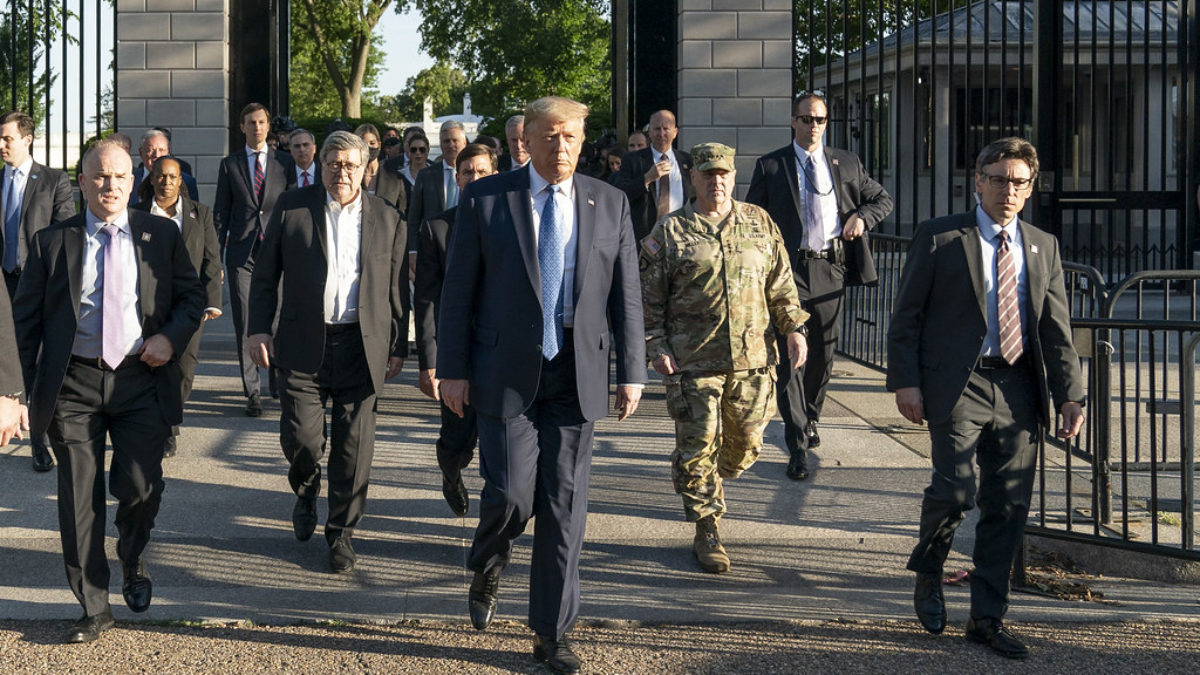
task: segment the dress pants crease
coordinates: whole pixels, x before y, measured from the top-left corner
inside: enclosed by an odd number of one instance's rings
[[[777,335],[780,362],[777,367],[777,402],[785,427],[785,442],[792,452],[807,448],[807,441],[804,431],[808,421],[819,421],[833,364],[834,354],[840,338],[845,271],[844,265],[824,259],[794,259],[794,277],[802,307],[811,314],[806,324],[808,330],[807,341],[808,352],[806,362],[798,368],[793,368],[788,359],[785,336]]]
[[[249,294],[254,265],[252,257],[240,265],[227,267],[227,281],[229,289],[230,305],[244,395],[248,397],[253,393],[260,393],[260,377],[258,368],[251,359],[248,351],[246,330],[249,319]]]

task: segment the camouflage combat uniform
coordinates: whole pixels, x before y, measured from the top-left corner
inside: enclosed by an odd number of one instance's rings
[[[778,359],[774,328],[786,335],[800,328],[809,316],[800,305],[784,243],[776,226],[762,208],[733,200],[731,210],[721,222],[698,215],[691,204],[662,218],[640,245],[640,265],[647,336],[647,358],[652,362],[662,354],[672,354],[680,371],[665,378],[667,407],[676,424],[676,447],[671,457],[674,488],[683,498],[686,520],[695,522],[710,515],[717,519],[726,512],[722,478],[735,478],[752,465],[761,451],[763,432],[773,412],[775,369]]]

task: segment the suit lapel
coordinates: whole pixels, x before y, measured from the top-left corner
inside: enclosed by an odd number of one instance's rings
[[[309,205],[310,216],[313,224],[314,232],[314,239],[318,242],[321,255],[321,265],[318,271],[323,277],[327,273],[328,265],[328,243],[326,235],[325,206],[327,193],[323,190],[314,190],[315,195]],[[363,221],[366,221],[366,200],[364,199]]]
[[[369,298],[373,297],[371,283],[373,278],[367,269],[368,252],[375,250],[390,250],[390,246],[382,241],[378,241],[382,228],[378,227],[374,220],[372,210],[374,206],[364,190],[362,200],[359,250],[360,284],[359,296],[360,322],[362,318],[361,310],[364,304],[369,305]]]
[[[1032,307],[1034,321],[1029,325],[1035,325],[1040,318],[1040,310],[1042,306],[1042,300],[1046,294],[1047,275],[1044,273],[1043,258],[1044,253],[1036,244],[1032,243],[1029,234],[1028,224],[1022,221],[1017,221],[1022,237],[1023,249],[1028,287],[1028,298]]]
[[[795,213],[798,214],[797,219],[801,221],[801,229],[803,229],[803,219],[798,216],[803,213],[803,209],[800,198],[799,191],[799,178],[796,166],[798,159],[795,150],[795,144],[789,144],[783,158],[783,166],[789,190],[792,197],[795,209]]]
[[[85,248],[85,239],[87,235],[86,224],[86,215],[81,214],[79,226],[63,229],[63,249],[68,276],[69,295],[74,309],[74,315],[78,321],[82,284],[83,259]]]
[[[151,281],[154,277],[153,270],[149,269],[145,260],[144,248],[152,245],[151,236],[142,223],[140,218],[135,217],[135,212],[127,211],[129,219],[130,231],[137,263],[138,277],[138,297],[142,320],[153,313],[154,309],[150,304],[154,296]]]
[[[823,146],[823,151],[826,161],[831,173],[834,196],[838,206],[838,214],[840,223],[841,205],[842,197],[840,188],[843,184],[842,180],[840,163],[832,154],[830,150],[827,146]]]
[[[236,162],[236,169],[241,177],[252,202],[258,204],[259,202],[258,195],[254,189],[253,180],[248,167],[249,156],[244,148],[235,154]]]
[[[969,273],[981,316],[986,324],[987,316],[985,275],[982,266],[982,248],[978,226],[975,221],[974,210],[964,216],[961,226],[963,249]]]
[[[514,176],[517,189],[506,191],[509,211],[512,219],[514,230],[530,282],[541,304],[541,284],[536,242],[533,226],[532,199],[530,191],[530,174],[531,168],[527,166]]]
[[[21,210],[20,221],[23,226],[28,211],[28,205],[32,203],[33,196],[42,178],[43,171],[45,167],[35,162],[31,166],[30,172],[25,187],[21,204]]]
[[[577,239],[574,275],[573,301],[578,299],[580,291],[583,287],[595,235],[596,209],[596,196],[593,190],[576,176],[575,183],[576,235]]]

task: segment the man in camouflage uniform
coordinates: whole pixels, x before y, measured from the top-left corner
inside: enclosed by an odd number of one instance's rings
[[[722,479],[736,478],[756,461],[761,449],[763,432],[773,412],[775,369],[778,359],[773,328],[786,336],[791,363],[802,364],[808,354],[803,333],[808,314],[800,306],[785,246],[777,227],[762,208],[731,199],[736,177],[733,148],[717,143],[706,143],[694,147],[691,177],[697,200],[659,220],[641,244],[640,263],[647,336],[647,357],[654,369],[665,377],[667,406],[676,424],[676,447],[671,457],[675,491],[682,496],[686,520],[697,523],[693,551],[702,570],[718,573],[727,571],[731,565],[719,537],[717,522],[726,512]]]

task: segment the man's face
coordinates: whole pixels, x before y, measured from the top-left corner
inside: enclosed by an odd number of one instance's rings
[[[645,135],[641,131],[631,134],[628,140],[628,150],[631,152],[643,149],[648,147],[648,141]]]
[[[514,165],[523,164],[529,159],[529,153],[525,146],[524,137],[524,124],[522,123],[506,128],[506,139],[510,154],[513,160]]]
[[[165,207],[173,204],[177,201],[182,181],[180,167],[177,161],[170,159],[165,159],[160,162],[155,162],[152,166],[150,178],[154,189],[156,202],[161,206]]]
[[[465,134],[462,129],[455,128],[441,131],[439,137],[442,155],[446,163],[453,166],[458,154],[467,144],[467,140]]]
[[[649,134],[651,143],[655,149],[662,153],[670,149],[676,137],[678,132],[673,115],[665,111],[660,111],[651,116]]]
[[[584,119],[562,120],[541,119],[525,126],[525,142],[534,168],[544,178],[553,183],[557,183],[571,176],[575,170],[584,140]]]
[[[89,209],[101,220],[109,221],[125,210],[133,182],[131,157],[119,147],[107,146],[91,156],[84,167],[80,186]]]
[[[478,155],[458,165],[456,176],[456,181],[460,189],[464,188],[470,183],[483,177],[497,173],[491,162],[487,155]]]
[[[270,130],[270,122],[266,112],[262,110],[256,110],[244,116],[240,128],[245,136],[247,145],[252,148],[256,149],[262,147],[265,143]]]
[[[731,199],[736,180],[736,171],[728,171],[724,169],[711,169],[706,171],[694,171],[690,172],[699,210],[706,212],[721,211]]]
[[[297,134],[295,138],[291,139],[289,151],[297,165],[302,169],[308,169],[314,159],[316,147],[312,137],[307,134]]]
[[[1022,160],[1009,158],[984,166],[982,174],[977,174],[975,178],[976,191],[980,196],[982,209],[998,224],[1005,225],[1021,212],[1032,191],[1032,174],[1030,166]],[[1013,186],[1013,180],[1024,184],[1020,187]],[[993,182],[1002,184],[996,187]]]
[[[145,140],[139,148],[139,153],[143,166],[148,168],[152,166],[158,158],[165,156],[169,154],[169,145],[164,135],[156,135],[146,140]]]
[[[797,144],[804,149],[811,151],[819,145],[827,128],[828,118],[828,113],[824,102],[817,98],[809,97],[793,107],[793,116],[791,124]]]
[[[340,204],[344,206],[355,198],[362,183],[365,172],[365,159],[357,148],[328,153],[324,158],[322,169],[323,182],[331,196]]]
[[[290,132],[277,132],[276,136],[277,138],[277,148],[286,151],[290,151]]]
[[[29,149],[33,141],[33,135],[21,135],[18,122],[10,122],[0,126],[0,159],[12,166],[19,166],[29,157]]]

